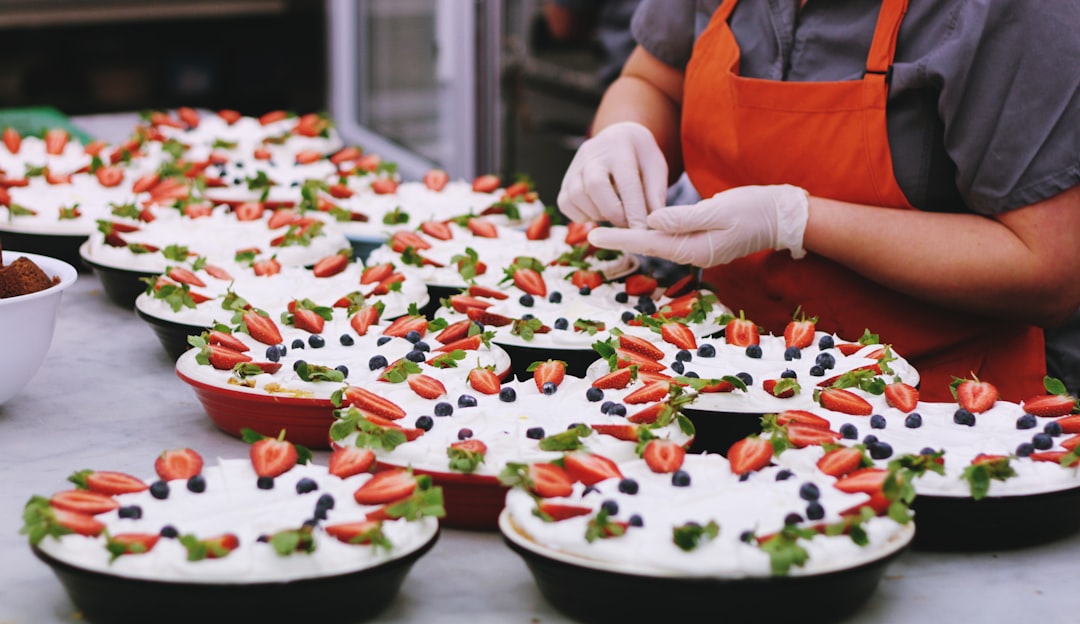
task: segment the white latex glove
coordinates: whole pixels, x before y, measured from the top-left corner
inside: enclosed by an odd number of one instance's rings
[[[653,211],[647,218],[648,230],[616,228],[596,228],[589,233],[588,240],[594,246],[667,259],[677,263],[706,267],[723,264],[761,250],[790,250],[792,257],[798,259],[804,257],[803,240],[808,218],[808,194],[803,188],[787,185],[735,187],[692,205],[672,206]]]
[[[664,207],[668,184],[668,169],[666,160],[651,132],[641,124],[634,122],[620,122],[607,127],[583,143],[576,153],[565,174],[557,201],[560,211],[572,221],[606,221],[620,228],[645,228],[647,214]]]

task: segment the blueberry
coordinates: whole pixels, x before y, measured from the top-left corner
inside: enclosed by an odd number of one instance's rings
[[[641,305],[652,303],[652,296],[643,294],[638,296],[637,303]]]
[[[590,485],[585,487],[582,493],[582,498],[592,493],[598,493],[601,491],[593,485]]]
[[[611,410],[616,404],[615,402],[611,401],[606,401],[601,404],[600,411],[604,414],[610,414]]]
[[[466,440],[473,437],[474,433],[470,428],[463,428],[458,431],[457,436],[458,440]]]
[[[500,401],[508,403],[513,403],[516,399],[516,390],[512,387],[507,386],[500,389],[499,393],[499,397]]]
[[[754,532],[750,530],[746,530],[739,534],[739,541],[744,543],[751,544],[755,542],[756,538]]]
[[[893,448],[887,442],[877,442],[868,446],[870,456],[874,459],[885,459],[893,455]]]
[[[616,302],[621,303],[627,303],[629,299],[629,295],[625,291],[621,291],[616,293],[614,297]]]
[[[1053,441],[1052,437],[1045,433],[1038,433],[1033,436],[1032,443],[1035,448],[1039,450],[1046,450],[1053,446]]]
[[[552,291],[548,297],[548,302],[556,304],[561,303],[562,299],[561,292],[557,291]]]
[[[417,330],[409,330],[404,337],[407,341],[414,344],[418,342],[423,337]]]
[[[873,434],[869,434],[863,438],[863,444],[869,446],[869,445],[877,443],[879,440],[877,436]]]
[[[318,516],[317,517],[304,520],[301,525],[304,527],[313,527],[317,526],[319,520]]]
[[[583,426],[583,423],[572,423],[567,426],[567,430],[572,430],[581,426]]]
[[[675,355],[675,360],[681,362],[687,362],[691,361],[693,356],[691,352],[685,349],[680,349]]]
[[[188,479],[186,486],[188,490],[194,493],[201,493],[205,491],[206,487],[206,481],[203,475],[199,474]]]
[[[587,390],[585,394],[586,397],[589,402],[596,402],[601,400],[604,396],[604,391],[600,388],[590,386]]]
[[[132,505],[128,506],[122,506],[117,509],[119,518],[138,519],[142,518],[142,508],[137,505]]]
[[[657,309],[655,303],[650,299],[634,306],[634,309],[640,312],[640,313],[650,315],[655,313]]]
[[[531,294],[526,293],[519,298],[519,302],[521,306],[528,307],[533,307],[534,303],[535,303],[534,298]]]
[[[389,342],[392,338],[393,337],[387,336],[381,336],[377,339],[376,344],[378,346],[382,346]]]
[[[1052,437],[1057,437],[1062,435],[1063,431],[1061,426],[1057,421],[1053,421],[1045,424],[1043,431],[1048,435]]]
[[[745,355],[753,359],[760,359],[763,354],[761,347],[757,344],[750,344],[745,349]]]
[[[451,416],[454,410],[453,405],[447,402],[438,402],[434,407],[434,415],[438,417],[442,417]]]
[[[521,320],[527,321],[532,319],[536,317],[532,314],[530,313],[526,313],[520,316]]]
[[[809,501],[813,501],[820,498],[820,490],[818,486],[811,482],[807,482],[800,485],[799,494],[800,498]]]
[[[781,373],[780,378],[786,378],[797,379],[797,374],[794,370],[790,369],[786,369]]]
[[[414,345],[414,350],[425,352],[430,352],[430,348],[429,344],[424,341],[417,341]]]
[[[823,518],[825,514],[824,508],[819,501],[813,501],[806,506],[806,517],[810,520],[819,520]]]
[[[427,359],[423,351],[415,350],[415,349],[410,351],[405,355],[406,359],[412,362],[417,363],[423,362]]]
[[[738,372],[735,376],[741,380],[742,380],[745,385],[749,386],[753,385],[753,377],[749,373],[745,372]]]
[[[818,348],[821,350],[831,349],[835,346],[833,337],[829,335],[825,335],[820,338],[818,342]]]
[[[322,348],[325,344],[325,339],[321,335],[313,334],[308,337],[308,344],[313,348]]]
[[[284,357],[287,353],[288,351],[288,347],[283,343],[281,343],[277,345],[276,346],[280,356]]]
[[[613,416],[621,417],[625,417],[627,413],[627,409],[625,405],[619,403],[615,403],[611,408],[609,414]]]
[[[633,495],[638,492],[639,486],[636,480],[629,478],[623,478],[618,485],[618,490],[622,493]]]
[[[326,493],[321,495],[316,502],[316,509],[324,509],[326,510],[333,509],[335,505],[335,500],[332,494]]]
[[[671,364],[670,368],[675,372],[680,375],[685,372],[685,364],[682,362],[676,361]]]
[[[815,359],[815,363],[824,369],[829,370],[833,369],[835,366],[835,357],[829,353],[819,353]]]
[[[467,394],[463,394],[458,397],[457,404],[459,408],[474,407],[477,405],[477,400],[474,396]]]
[[[632,312],[626,311],[621,314],[620,318],[623,323],[629,323],[634,320],[637,316]]]
[[[545,430],[541,427],[532,427],[526,430],[526,437],[530,439],[538,440],[545,437]]]
[[[638,527],[643,527],[644,524],[642,516],[638,514],[633,514],[635,515],[631,515],[628,521],[629,526]]]
[[[347,378],[349,374],[349,371],[346,365],[339,365],[335,367],[335,370],[342,373],[343,377]]]
[[[301,365],[305,365],[307,361],[300,359],[297,360],[293,362],[293,370],[296,371]]]
[[[1027,457],[1031,455],[1035,450],[1034,445],[1030,442],[1023,442],[1016,447],[1015,454],[1019,457]]]
[[[786,515],[784,519],[784,526],[798,524],[803,522],[803,517],[797,513],[792,512]]]
[[[265,534],[264,534],[257,536],[256,541],[258,543],[269,543],[270,539],[270,536]]]
[[[785,349],[784,356],[785,361],[789,361],[797,359],[801,359],[801,351],[798,347],[792,346]]]
[[[175,538],[179,536],[179,532],[174,526],[170,525],[166,525],[161,528],[159,533],[161,537],[169,539]]]
[[[388,367],[388,362],[386,357],[380,354],[374,356],[370,358],[368,364],[369,370],[373,371]]]
[[[292,341],[291,346],[294,349],[305,349],[305,344],[302,339],[297,338]]]
[[[274,478],[267,476],[262,476],[257,479],[257,489],[268,490],[274,488]]]
[[[565,330],[569,328],[569,323],[567,319],[562,317],[558,317],[553,324],[554,329],[561,330]]]
[[[677,470],[672,475],[672,485],[678,487],[684,487],[689,486],[691,482],[691,478],[688,472],[681,470]]]
[[[278,362],[281,356],[276,346],[267,347],[265,356],[268,361],[273,362]]]
[[[433,426],[434,422],[432,417],[427,415],[421,415],[415,422],[415,427],[424,431],[430,431]]]
[[[715,347],[711,344],[705,343],[700,346],[697,350],[697,356],[705,358],[710,358],[715,357],[716,353]]]
[[[923,447],[920,451],[920,455],[932,455],[936,452],[933,448],[929,447]]]
[[[967,426],[974,426],[976,421],[974,414],[962,407],[956,410],[953,417],[954,423]]]
[[[585,285],[585,286],[580,287],[578,291],[580,295],[587,296],[591,294],[591,289],[589,286]]]
[[[905,419],[905,427],[914,429],[921,427],[922,423],[922,419],[921,415],[917,412],[911,412]]]
[[[618,514],[619,508],[618,504],[615,500],[609,499],[604,501],[601,505],[601,509],[607,512],[609,516],[613,516]]]
[[[328,518],[328,510],[316,507],[313,516],[316,521],[325,520]]]
[[[168,483],[163,480],[159,480],[150,485],[149,491],[152,497],[159,500],[163,500],[167,499],[170,493],[170,489]]]
[[[870,424],[872,429],[885,429],[887,424],[886,419],[882,415],[878,414],[873,414],[870,418]]]
[[[747,472],[740,474],[738,478],[739,482],[745,482],[749,480],[751,476],[752,472]]]
[[[700,378],[700,375],[695,371],[689,371],[684,374],[685,377],[692,378]]]
[[[825,375],[825,370],[822,366],[815,364],[809,370],[809,375],[816,377],[821,377]]]
[[[783,481],[788,479],[794,476],[792,472],[786,469],[782,469],[777,472],[775,476],[775,481]]]
[[[354,345],[355,341],[352,336],[346,333],[347,334],[343,334],[339,337],[339,341],[342,346],[350,346]]]
[[[305,477],[298,480],[295,487],[298,494],[305,494],[319,489],[319,486],[315,480]]]
[[[858,431],[856,426],[850,423],[846,423],[840,427],[839,431],[844,439],[858,439]]]

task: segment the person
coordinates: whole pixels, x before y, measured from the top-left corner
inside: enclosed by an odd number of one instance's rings
[[[1080,307],[1080,100],[1080,50],[1080,4],[1033,0],[882,0],[758,2],[642,0],[630,26],[638,44],[618,78],[605,93],[595,119],[594,135],[579,148],[566,172],[556,203],[567,218],[611,223],[589,233],[591,244],[698,265],[722,302],[777,334],[799,309],[818,318],[818,328],[854,339],[870,329],[920,370],[922,400],[951,401],[952,378],[979,378],[997,385],[1003,399],[1020,401],[1042,393],[1046,368],[1043,328],[1058,326]],[[693,204],[665,206],[666,187],[684,168],[703,199]]]

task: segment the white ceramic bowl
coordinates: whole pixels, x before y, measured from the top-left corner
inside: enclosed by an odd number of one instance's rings
[[[6,267],[20,257],[25,257],[37,264],[47,275],[60,277],[59,283],[45,290],[25,295],[0,299],[0,343],[4,357],[0,358],[0,405],[14,397],[34,376],[44,361],[51,344],[63,291],[77,280],[77,270],[68,263],[47,256],[11,251],[3,251],[3,262]]]

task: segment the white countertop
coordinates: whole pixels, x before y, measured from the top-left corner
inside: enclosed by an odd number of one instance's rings
[[[189,387],[175,376],[173,366],[149,326],[132,313],[108,301],[95,275],[81,274],[76,284],[65,292],[55,340],[44,366],[22,393],[0,408],[0,483],[4,483],[0,516],[0,624],[41,624],[82,621],[48,567],[33,557],[24,536],[19,535],[22,507],[32,494],[46,495],[63,487],[66,475],[83,468],[115,469],[145,476],[159,451],[183,445],[193,447],[208,457],[243,457],[248,445],[215,429]],[[1080,569],[1080,534],[1053,544],[1015,551],[968,554],[907,552],[891,566],[874,597],[850,622],[1026,622],[1055,623],[1080,622],[1075,596],[1076,574]],[[377,621],[410,622],[532,623],[568,621],[543,600],[522,560],[506,547],[498,534],[445,529],[435,548],[415,565],[394,603]],[[1039,518],[1032,518],[1031,530],[1038,531]],[[325,463],[325,453],[316,453],[316,460]]]

